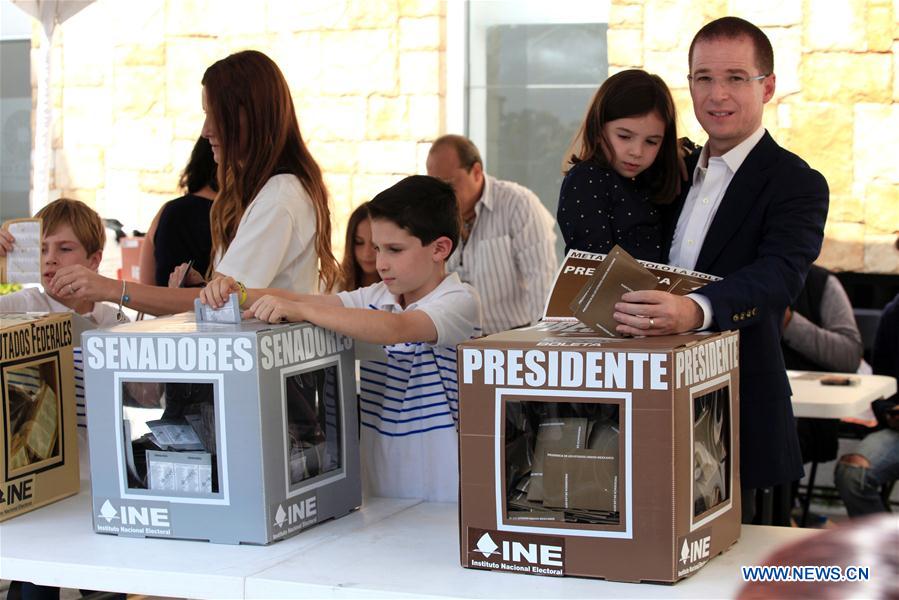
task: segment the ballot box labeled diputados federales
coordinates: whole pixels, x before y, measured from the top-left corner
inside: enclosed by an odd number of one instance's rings
[[[634,338],[605,338],[566,315],[569,303],[553,297],[565,290],[569,297],[577,292],[590,273],[570,269],[571,253],[562,268],[549,304],[547,319],[532,328],[502,333],[464,343],[458,349],[460,400],[460,551],[463,567],[552,576],[581,576],[623,581],[674,582],[691,575],[737,541],[740,535],[738,341],[737,332]],[[602,256],[578,253],[577,262],[602,261]]]
[[[255,320],[237,324],[196,322],[192,313],[89,331],[83,337],[91,461],[94,531],[101,533],[140,537],[164,537],[228,543],[265,544],[295,534],[317,523],[349,513],[361,505],[353,347],[353,340],[307,323],[272,325]]]
[[[0,435],[0,522],[79,492],[79,481],[75,387],[73,368],[73,333],[70,315],[63,313],[0,313],[0,388],[2,392],[2,431]]]

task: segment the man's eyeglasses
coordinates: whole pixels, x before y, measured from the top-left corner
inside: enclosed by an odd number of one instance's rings
[[[688,75],[687,78],[691,85],[698,89],[704,90],[708,90],[720,85],[729,90],[734,90],[744,88],[752,82],[762,80],[768,77],[770,73],[750,77],[744,75],[734,74],[721,77],[714,77],[710,75]]]

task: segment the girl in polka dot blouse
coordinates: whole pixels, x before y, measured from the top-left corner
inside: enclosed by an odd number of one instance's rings
[[[566,248],[606,254],[616,243],[636,258],[656,262],[664,262],[661,206],[672,203],[677,193],[679,171],[674,102],[666,85],[658,76],[636,69],[619,72],[607,79],[595,94],[575,142],[575,151],[568,160],[569,168],[562,182],[557,217]]]

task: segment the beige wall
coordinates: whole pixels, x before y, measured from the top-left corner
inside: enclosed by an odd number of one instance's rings
[[[332,198],[335,250],[343,250],[343,225],[351,208],[404,175],[422,171],[429,140],[444,132],[446,3],[432,0],[100,0],[59,27],[54,38],[52,92],[55,115],[52,135],[51,198],[64,194],[87,200],[105,216],[123,218],[134,227],[145,228],[161,203],[177,195],[176,183],[202,122],[199,80],[209,63],[244,47],[260,49],[278,61],[291,86],[305,138],[324,169]],[[766,109],[765,123],[777,140],[824,173],[831,187],[831,207],[821,264],[840,270],[899,273],[899,254],[890,246],[899,223],[899,23],[899,0],[648,0],[642,2],[612,1],[608,46],[611,72],[635,66],[660,74],[671,86],[678,105],[682,131],[698,142],[705,138],[694,118],[686,85],[687,49],[693,33],[707,20],[727,14],[740,15],[762,26],[774,43],[778,93]]]
[[[818,263],[837,270],[899,273],[899,255],[892,246],[899,223],[899,58],[899,0],[744,0],[691,2],[674,0],[647,0],[641,3],[616,0],[612,3],[609,28],[609,57],[611,73],[629,67],[639,67],[658,74],[671,86],[677,105],[681,130],[695,141],[706,140],[692,112],[686,78],[688,48],[693,35],[706,21],[729,14],[740,16],[762,27],[774,45],[777,93],[766,109],[765,125],[781,144],[798,154],[826,176],[832,193],[824,248]]]
[[[235,51],[252,47],[266,53],[278,63],[290,84],[304,137],[324,171],[332,199],[335,250],[342,252],[345,221],[352,208],[403,176],[422,170],[429,141],[442,133],[444,109],[444,3],[426,0],[99,0],[58,28],[53,41],[52,101],[55,113],[52,135],[51,199],[63,194],[85,200],[105,217],[117,217],[130,226],[145,229],[162,203],[178,195],[177,181],[202,125],[200,81],[207,65]]]

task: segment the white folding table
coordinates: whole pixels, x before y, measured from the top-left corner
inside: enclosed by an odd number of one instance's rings
[[[880,375],[841,374],[804,371],[788,371],[789,380],[793,393],[792,400],[793,412],[796,417],[821,418],[840,418],[855,417],[865,412],[873,400],[888,397],[896,393],[897,387],[896,378]],[[822,378],[835,375],[848,377],[858,383],[842,386],[821,384]]]
[[[346,517],[324,523],[294,537],[266,546],[238,546],[174,540],[128,538],[97,534],[92,531],[90,494],[86,486],[78,495],[0,524],[0,578],[32,581],[41,585],[191,598],[315,598],[430,597],[584,598],[607,597],[731,597],[742,583],[739,566],[758,564],[778,546],[813,535],[815,531],[788,528],[745,526],[740,541],[693,576],[674,585],[616,583],[592,579],[543,577],[472,570],[459,566],[458,505],[374,498],[366,501],[362,509]]]

